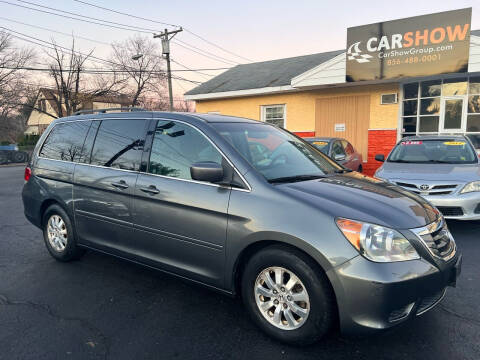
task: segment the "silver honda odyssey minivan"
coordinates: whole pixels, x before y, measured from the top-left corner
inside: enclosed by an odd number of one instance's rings
[[[390,183],[380,181],[346,169],[303,140],[284,130],[269,124],[247,119],[209,114],[132,111],[119,113],[93,113],[56,119],[42,135],[25,171],[25,183],[22,195],[26,217],[42,230],[47,249],[55,259],[65,262],[78,259],[88,250],[99,251],[160,270],[228,294],[241,296],[247,311],[258,326],[276,339],[293,344],[308,344],[318,340],[337,324],[344,333],[368,333],[390,328],[423,314],[442,300],[448,286],[454,286],[461,269],[461,256],[442,216],[436,208],[419,196]],[[252,144],[262,144],[260,153]]]

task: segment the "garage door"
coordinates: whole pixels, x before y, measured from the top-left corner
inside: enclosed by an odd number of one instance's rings
[[[370,95],[360,95],[358,96],[348,96],[325,98],[317,99],[315,111],[315,128],[316,136],[321,137],[339,137],[346,138],[362,154],[364,161],[367,159],[368,135],[368,131],[370,112]]]

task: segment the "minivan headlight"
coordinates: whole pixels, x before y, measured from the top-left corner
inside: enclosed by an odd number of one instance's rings
[[[480,181],[475,181],[467,184],[466,184],[460,192],[460,193],[479,192],[480,190]]]
[[[338,218],[336,222],[339,228],[347,239],[363,256],[372,261],[377,262],[392,262],[412,260],[420,258],[416,250],[406,238],[396,230],[381,226],[342,218]]]

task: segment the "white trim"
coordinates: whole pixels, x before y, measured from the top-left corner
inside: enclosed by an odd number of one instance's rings
[[[266,122],[266,110],[267,108],[276,107],[283,107],[283,123],[282,128],[286,129],[287,121],[287,105],[285,104],[267,104],[265,105],[260,105],[260,110],[261,116],[260,118],[262,122]]]
[[[388,105],[397,104],[398,102],[398,93],[396,92],[394,93],[386,93],[380,94],[380,105]],[[383,96],[394,95],[395,97],[394,102],[383,102]]]
[[[318,72],[326,69],[332,65],[333,65],[344,60],[346,60],[346,53],[344,52],[330,59],[325,62],[320,64],[313,68],[291,79],[291,85],[295,87],[296,86],[301,85],[300,83],[306,80],[317,73]],[[342,69],[346,67],[344,65]]]
[[[184,100],[200,100],[209,99],[224,98],[235,97],[250,96],[264,94],[269,94],[300,91],[299,90],[289,85],[284,85],[286,86],[269,87],[250,89],[231,91],[211,93],[204,94],[184,95]]]

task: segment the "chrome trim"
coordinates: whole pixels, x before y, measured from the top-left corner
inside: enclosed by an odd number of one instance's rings
[[[452,252],[448,256],[444,257],[439,256],[433,253],[433,252],[428,246],[422,237],[423,235],[427,235],[432,233],[445,226],[445,221],[443,215],[440,219],[425,226],[418,228],[410,229],[417,237],[423,245],[433,257],[444,261],[448,261],[455,256],[457,250],[456,243],[448,229],[448,234],[452,243],[453,241],[453,248]]]
[[[425,309],[420,312],[416,313],[415,316],[419,316],[430,310],[441,302],[445,296],[447,291],[447,289],[446,287],[443,291],[443,293],[439,299],[434,303],[432,305]]]
[[[60,121],[54,124],[47,134],[35,153],[35,157],[38,159],[68,163],[101,168],[110,169],[141,174],[157,176],[168,179],[190,182],[210,186],[225,188],[227,188],[226,186],[193,180],[170,177],[167,176],[132,170],[122,169],[97,165],[55,159],[51,159],[40,156],[39,153],[46,140],[55,127],[60,124],[84,121],[101,121],[106,119],[99,118],[91,118],[89,119],[83,119],[64,121]],[[140,117],[137,119],[146,120],[153,120],[176,121],[188,125],[201,133],[220,153],[230,165],[246,185],[249,189],[241,189],[230,186],[229,188],[236,191],[251,192],[252,188],[237,168],[233,164],[230,160],[203,131],[188,123],[180,120],[159,118],[144,118]],[[105,118],[108,120],[124,120],[129,118]]]

